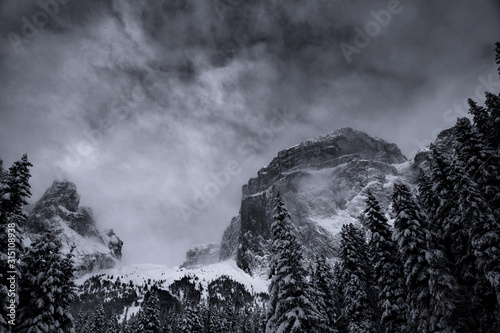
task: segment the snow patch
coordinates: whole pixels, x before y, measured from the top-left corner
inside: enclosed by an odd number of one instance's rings
[[[78,285],[82,285],[89,278],[97,274],[103,274],[111,276],[119,276],[122,282],[127,282],[131,281],[136,285],[140,286],[150,279],[153,281],[162,281],[161,285],[165,288],[172,284],[175,280],[179,280],[186,275],[192,275],[198,278],[205,290],[208,290],[208,284],[222,275],[226,275],[238,282],[242,283],[250,292],[263,293],[267,293],[268,287],[268,281],[258,277],[251,276],[236,266],[236,260],[232,259],[214,264],[198,268],[191,269],[181,268],[179,266],[169,267],[165,265],[149,264],[122,265],[122,266],[86,274],[74,281]]]

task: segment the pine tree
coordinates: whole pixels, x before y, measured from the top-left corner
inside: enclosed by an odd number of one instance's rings
[[[118,321],[118,318],[114,316],[112,316],[112,317],[108,319],[107,324],[106,333],[115,333],[120,332],[120,325]]]
[[[160,313],[159,301],[157,293],[157,290],[152,288],[153,289],[149,292],[149,296],[142,307],[139,313],[138,324],[138,332],[145,333],[157,333],[161,332]]]
[[[208,312],[208,332],[220,332],[224,331],[225,327],[225,324],[220,312],[221,311],[218,311],[214,308],[209,308],[207,312]]]
[[[74,321],[74,327],[76,332],[83,333],[87,333],[89,330],[89,326],[88,324],[90,320],[89,318],[89,314],[88,313],[81,310],[78,314]]]
[[[424,202],[426,205],[426,211],[430,219],[434,221],[430,228],[434,229],[440,222],[436,220],[442,219],[449,214],[450,204],[450,199],[453,194],[453,183],[449,176],[451,172],[451,167],[449,162],[441,153],[436,146],[431,145],[431,163],[430,167],[432,175],[431,182],[431,188],[427,189],[421,188],[424,190],[421,195],[422,196],[426,195],[430,196],[429,203]]]
[[[450,174],[454,185],[453,190],[454,196],[449,203],[453,208],[447,217],[445,225],[445,241],[449,246],[455,262],[456,273],[462,290],[464,290],[467,298],[463,306],[469,315],[471,322],[469,326],[474,328],[479,332],[486,332],[492,330],[495,325],[495,308],[498,308],[498,302],[494,296],[498,291],[498,286],[495,287],[495,278],[488,278],[484,273],[484,269],[479,258],[487,248],[497,253],[496,246],[491,245],[499,240],[500,200],[500,160],[498,154],[492,149],[492,145],[489,139],[493,134],[491,121],[486,117],[484,121],[486,130],[478,131],[482,124],[474,114],[475,126],[471,125],[469,120],[464,118],[458,119],[455,129],[455,135],[457,139],[455,145],[457,156],[453,162]],[[490,254],[490,266],[494,267],[498,262],[495,258],[499,254]],[[477,247],[480,242],[484,246],[481,250]],[[493,268],[490,272],[497,271],[498,277],[498,268]],[[484,109],[484,114],[488,115],[489,111]]]
[[[341,279],[343,288],[343,295],[345,307],[345,314],[348,325],[348,333],[362,333],[377,332],[378,328],[375,319],[375,310],[370,299],[370,287],[372,283],[367,247],[365,242],[363,233],[352,224],[342,225],[341,236],[341,245],[342,275]]]
[[[303,256],[301,247],[292,231],[291,218],[278,192],[275,200],[274,209],[274,222],[272,226],[272,254],[270,266],[270,284],[269,289],[270,299],[268,305],[268,321],[266,329],[267,333],[280,332],[294,332],[317,331],[321,315],[313,303],[314,293],[311,289],[306,279],[307,274],[303,266]]]
[[[424,170],[420,170],[419,175],[417,180],[418,184],[418,202],[431,221],[435,216],[435,215],[440,203],[433,189],[433,184],[431,178],[425,174]]]
[[[343,293],[342,272],[342,266],[340,262],[336,262],[333,266],[332,273],[332,288],[333,302],[334,306],[333,308],[335,315],[335,327],[339,333],[348,333],[348,324],[347,319],[345,315],[345,305]]]
[[[477,131],[477,126],[472,126],[468,118],[459,118],[454,128],[455,130],[456,141],[455,148],[457,152],[458,161],[460,160],[465,171],[472,180],[477,183],[479,188],[492,207],[500,207],[500,159],[498,155],[488,142],[488,137],[483,136]]]
[[[107,332],[107,328],[108,320],[107,320],[103,305],[102,303],[99,303],[95,312],[92,316],[90,323],[90,328],[89,332],[96,333],[105,333]]]
[[[433,220],[435,225],[431,227],[427,217],[415,201],[407,186],[396,183],[393,198],[393,207],[396,218],[394,224],[395,230],[392,239],[397,243],[399,252],[404,265],[404,269],[408,291],[407,302],[409,310],[408,317],[410,331],[427,332],[454,332],[463,330],[463,323],[458,306],[459,300],[456,281],[451,268],[451,264],[442,245],[443,241],[441,237],[444,229],[440,223],[444,219],[438,219],[439,212],[450,211],[440,206],[446,201],[441,201]],[[443,171],[442,166],[438,170]],[[447,187],[437,184],[443,188]]]
[[[426,256],[426,245],[428,237],[428,231],[424,223],[424,219],[412,197],[408,188],[402,184],[395,184],[393,198],[393,211],[395,216],[394,227],[393,240],[396,244],[403,263],[408,293],[407,298],[409,332],[430,332],[431,330],[429,321],[432,315],[430,309],[429,271]]]
[[[16,323],[16,319],[8,315],[13,316],[7,307],[18,306],[18,301],[17,292],[12,292],[14,295],[13,299],[9,297],[10,282],[8,278],[18,281],[21,279],[20,268],[20,257],[24,251],[22,240],[23,228],[27,219],[27,214],[24,210],[24,206],[28,204],[26,200],[31,196],[29,181],[30,176],[29,168],[33,166],[28,160],[26,154],[9,168],[9,172],[5,172],[2,167],[0,170],[0,308],[1,312],[0,317],[0,329],[10,333],[10,320],[12,325]],[[11,299],[16,303],[10,303]]]
[[[203,332],[203,324],[200,311],[198,304],[190,304],[186,305],[182,314],[180,326],[181,331],[184,332],[200,333]]]
[[[491,133],[488,139],[491,145],[492,149],[497,151],[500,146],[500,141],[499,143],[500,137],[500,94],[496,94],[489,92],[485,92],[486,97],[485,104],[488,110],[490,117],[490,121]]]
[[[23,278],[20,285],[20,296],[19,323],[18,332],[74,332],[73,325],[73,319],[69,311],[69,305],[75,297],[75,286],[73,280],[72,254],[62,255],[61,250],[61,243],[52,232],[47,232],[44,237],[35,241],[25,255],[24,260]]]
[[[331,268],[328,264],[324,255],[318,255],[315,259],[315,268],[311,283],[316,293],[315,303],[322,316],[322,320],[320,320],[319,328],[319,332],[339,333],[336,328],[337,312],[335,308],[336,304],[334,303],[335,297],[331,279],[332,271],[331,273]]]
[[[370,233],[368,244],[371,261],[374,267],[374,279],[378,294],[378,306],[381,317],[381,332],[404,332],[406,328],[406,289],[403,272],[403,266],[399,258],[396,247],[391,238],[392,234],[388,223],[380,207],[378,202],[371,192],[367,193],[367,207],[365,211],[365,223]]]
[[[485,138],[490,136],[491,131],[490,116],[488,110],[484,107],[478,105],[473,99],[468,99],[469,108],[469,112],[473,117],[474,123],[480,135]]]
[[[483,196],[476,183],[470,179],[459,162],[456,162],[455,169],[456,188],[458,196],[457,200],[457,211],[454,217],[455,224],[461,226],[466,230],[461,232],[462,237],[468,237],[468,247],[461,250],[466,254],[460,263],[463,268],[461,278],[466,281],[479,282],[483,276],[495,291],[497,297],[496,304],[491,304],[490,308],[493,312],[495,307],[498,309],[500,302],[500,250],[497,245],[500,244],[500,221],[494,218],[494,215],[487,201]],[[482,298],[479,294],[475,296]],[[487,298],[487,294],[483,298]],[[480,303],[484,303],[483,299]]]
[[[496,45],[495,49],[496,53],[496,63],[498,66],[498,72],[500,77],[500,42],[497,42]]]

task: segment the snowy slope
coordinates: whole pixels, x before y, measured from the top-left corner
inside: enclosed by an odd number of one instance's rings
[[[98,272],[86,274],[74,281],[78,285],[82,285],[86,280],[95,275],[103,274],[116,277],[119,276],[121,281],[127,282],[132,281],[134,285],[140,286],[145,284],[148,279],[152,281],[160,281],[160,286],[166,288],[176,280],[178,280],[187,275],[192,275],[198,278],[205,290],[210,282],[223,275],[227,275],[246,286],[247,290],[257,293],[267,293],[268,281],[255,277],[249,275],[239,268],[234,260],[229,260],[198,268],[191,269],[181,268],[179,266],[169,267],[164,265],[148,264],[122,265],[123,266],[98,271]]]

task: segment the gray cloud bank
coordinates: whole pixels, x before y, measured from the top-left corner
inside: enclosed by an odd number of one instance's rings
[[[280,1],[246,0],[95,1],[60,0],[22,1],[8,0],[0,3],[0,85],[0,156],[7,166],[27,151],[33,164],[33,200],[37,199],[55,178],[66,178],[77,183],[84,204],[91,205],[101,226],[113,228],[125,240],[124,261],[179,264],[189,244],[219,240],[223,230],[238,211],[241,186],[280,150],[342,126],[350,126],[397,143],[407,156],[427,143],[439,129],[453,125],[454,119],[467,111],[462,105],[465,98],[500,86],[494,70],[493,44],[500,39],[500,8],[496,2],[444,1],[435,2],[399,1]]]

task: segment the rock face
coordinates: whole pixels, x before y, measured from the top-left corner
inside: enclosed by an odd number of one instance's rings
[[[453,141],[454,143],[454,136],[455,136],[453,127],[442,131],[437,135],[436,140],[432,143],[437,149],[440,153],[449,158],[454,152]],[[423,170],[428,173],[430,172],[429,168],[430,154],[430,148],[426,148],[421,150],[417,153],[413,159],[414,161],[414,165],[419,167]]]
[[[220,259],[223,260],[233,257],[236,257],[238,245],[241,226],[241,220],[239,215],[233,218],[230,225],[226,229],[223,235],[220,250]]]
[[[220,244],[216,243],[204,243],[206,244],[194,245],[188,250],[186,254],[186,261],[180,266],[186,268],[194,268],[202,266],[216,263],[219,261],[220,253]]]
[[[298,238],[307,252],[322,253],[331,258],[338,255],[340,229],[343,224],[352,222],[357,224],[364,211],[366,193],[368,189],[375,193],[383,206],[389,205],[393,182],[401,179],[411,182],[415,179],[417,170],[405,158],[397,146],[380,139],[375,139],[364,133],[350,128],[342,128],[326,136],[304,142],[296,146],[280,152],[267,167],[260,170],[257,177],[249,180],[248,184],[243,186],[240,215],[234,218],[224,234],[221,246],[221,261],[236,256],[238,266],[249,273],[266,275],[268,270],[272,217],[272,208],[275,196],[280,191],[295,224]]]
[[[77,276],[95,270],[109,268],[116,266],[121,258],[122,241],[110,230],[103,232],[98,231],[91,208],[87,207],[79,207],[80,198],[74,183],[56,180],[35,205],[29,215],[28,222],[26,229],[28,236],[32,241],[42,237],[46,231],[56,232],[63,245],[63,251],[68,251],[74,246],[73,251]]]

